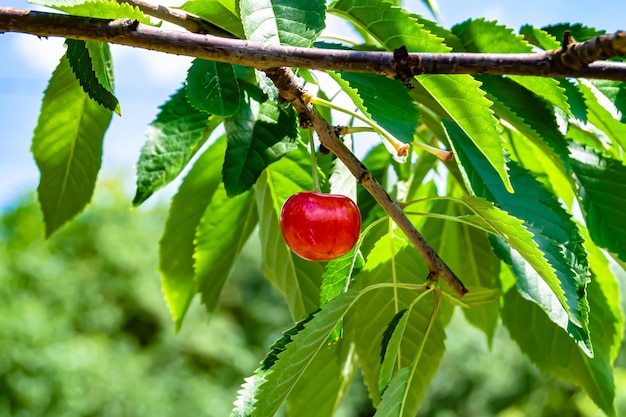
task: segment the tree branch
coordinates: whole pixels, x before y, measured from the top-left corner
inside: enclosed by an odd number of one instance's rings
[[[595,78],[626,81],[626,64],[595,60],[626,55],[626,34],[621,31],[611,35],[602,35],[589,41],[571,44],[562,49],[531,54],[417,53],[409,53],[405,65],[399,68],[392,52],[369,52],[277,46],[199,34],[160,29],[128,20],[108,20],[32,11],[5,7],[0,7],[0,32],[15,32],[31,34],[42,37],[52,36],[112,43],[230,63],[261,69],[267,69],[285,66],[325,70],[364,72],[379,74],[392,78],[404,78],[420,74],[457,74],[532,75],[538,76]]]
[[[425,261],[430,272],[428,279],[432,280],[443,279],[452,290],[460,297],[469,292],[463,284],[428,243],[406,216],[398,203],[392,199],[361,162],[343,143],[338,137],[334,130],[309,101],[308,96],[301,83],[290,69],[282,67],[266,70],[265,72],[278,88],[281,97],[290,102],[300,115],[301,120],[306,120],[310,122],[317,133],[322,144],[331,151],[343,162],[353,175],[369,192],[406,235]]]
[[[112,42],[175,53],[195,51],[187,55],[251,66],[258,69],[264,69],[279,90],[281,96],[292,104],[302,119],[310,122],[318,134],[322,144],[336,155],[404,232],[424,259],[430,272],[428,278],[432,280],[442,278],[458,296],[462,297],[468,290],[420,234],[403,212],[401,207],[389,195],[361,162],[341,141],[334,130],[309,101],[310,97],[292,71],[284,67],[272,68],[285,62],[266,58],[282,51],[275,59],[304,54],[304,58],[318,62],[318,58],[306,57],[307,52],[320,52],[313,49],[278,47],[184,33],[160,30],[128,20],[116,21],[82,18],[71,16],[4,8],[0,8],[0,31],[15,31],[35,34],[41,36],[62,36],[85,40],[94,40]],[[393,58],[393,54],[377,53],[353,53],[346,55],[348,62],[367,63],[373,57],[377,57],[373,64],[381,66],[375,72],[387,75],[394,74],[393,63],[388,61]],[[186,15],[169,15],[166,20],[188,28],[189,22]],[[141,5],[144,12],[154,16],[167,13],[167,9],[149,5]],[[328,51],[321,51],[323,56],[328,57]],[[118,0],[134,3],[138,0]],[[386,61],[387,69],[382,69]]]
[[[200,18],[179,10],[169,8],[165,6],[153,4],[142,0],[116,0],[120,3],[124,3],[129,4],[138,8],[145,14],[177,25],[191,32],[202,34],[209,34],[222,37],[230,38],[234,37],[230,33]]]

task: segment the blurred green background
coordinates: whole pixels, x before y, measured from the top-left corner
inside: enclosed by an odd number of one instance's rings
[[[276,291],[264,280],[260,272],[259,247],[254,239],[247,244],[223,293],[220,310],[209,318],[198,303],[192,305],[180,333],[176,335],[159,287],[157,248],[167,213],[166,202],[146,208],[130,209],[130,198],[116,181],[105,181],[100,184],[94,202],[76,219],[45,242],[41,215],[33,196],[26,196],[0,213],[0,416],[86,416],[124,417],[129,416],[228,416],[243,378],[253,372],[273,341],[291,325],[287,308]],[[500,327],[490,352],[484,336],[466,323],[460,314],[456,314],[447,332],[447,353],[419,416],[451,417],[456,416],[602,416],[582,392],[570,385],[539,374]],[[363,389],[358,383],[337,413],[340,417],[362,417],[374,415]],[[626,416],[626,352],[623,346],[616,375],[618,415]]]

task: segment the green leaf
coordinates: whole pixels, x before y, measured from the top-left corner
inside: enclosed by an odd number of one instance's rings
[[[201,294],[202,301],[208,313],[212,313],[218,305],[222,289],[242,248],[256,226],[258,221],[254,193],[250,191],[232,198],[228,197],[222,183],[214,194],[201,219],[196,230],[195,251],[193,256],[195,261],[194,266],[195,274],[194,279]]]
[[[571,79],[559,79],[559,83],[564,90],[571,110],[572,115],[583,123],[587,123],[587,106],[583,95]]]
[[[622,261],[626,261],[626,213],[623,208],[626,207],[626,184],[624,180],[626,176],[626,168],[620,161],[606,157],[578,144],[572,143],[570,147],[572,162],[572,168],[579,185],[578,194],[581,200],[585,220],[591,236],[596,244],[616,254]]]
[[[435,18],[440,19],[440,15],[438,3],[436,0],[422,0],[422,3],[425,5]]]
[[[324,305],[329,301],[342,292],[346,285],[346,281],[352,280],[362,269],[365,261],[359,250],[355,256],[354,249],[346,254],[327,263],[325,272],[322,277],[322,283],[320,291],[320,306]]]
[[[460,39],[449,30],[441,26],[434,22],[424,18],[423,16],[412,14],[412,16],[419,21],[421,25],[423,25],[424,29],[430,32],[435,36],[443,39],[445,45],[450,48],[452,52],[464,52],[464,48]]]
[[[588,340],[588,335],[581,335],[579,329],[570,322],[566,310],[562,305],[563,297],[558,298],[561,291],[556,292],[551,288],[559,285],[555,269],[550,265],[538,245],[533,239],[534,235],[527,230],[522,221],[495,207],[485,200],[472,197],[464,199],[480,219],[499,236],[506,238],[507,245],[495,252],[513,267],[518,280],[517,285],[518,289],[524,296],[541,306],[552,321],[561,327],[568,330],[572,336],[581,342],[582,346],[590,352]],[[473,296],[479,294],[469,294],[467,298],[463,298],[462,302],[471,306]],[[468,215],[467,220],[472,222],[472,217]],[[492,243],[501,241],[492,239]],[[553,283],[550,287],[548,283]]]
[[[520,347],[523,353],[537,365],[541,371],[571,382],[582,387],[592,400],[609,416],[616,416],[613,404],[615,389],[609,351],[602,344],[613,340],[614,324],[615,318],[608,312],[606,299],[598,284],[593,279],[588,287],[589,300],[593,313],[590,319],[590,328],[594,350],[594,356],[590,357],[582,352],[574,341],[561,329],[553,325],[536,305],[523,299],[515,290],[510,290],[505,296],[502,311],[502,319],[511,336]]]
[[[87,42],[79,40],[66,39],[67,50],[66,54],[68,61],[82,88],[89,97],[104,107],[121,115],[119,103],[113,92],[113,85],[111,57],[108,44],[99,42]]]
[[[590,328],[592,332],[594,346],[609,353],[609,360],[612,365],[618,356],[625,336],[624,331],[624,316],[620,294],[619,280],[616,274],[612,271],[606,256],[593,242],[586,233],[585,229],[582,229],[586,249],[593,276],[592,281],[597,283],[602,292],[602,296],[590,294],[590,304],[594,312],[590,320]],[[596,329],[596,325],[601,325],[600,335]],[[596,305],[598,310],[598,317],[594,317]]]
[[[473,197],[466,197],[462,200],[470,206],[477,216],[492,229],[497,236],[505,237],[508,244],[520,254],[544,280],[552,282],[556,285],[558,285],[554,270],[545,257],[539,246],[533,239],[533,234],[526,229],[523,221],[496,207],[492,203],[481,198]],[[464,218],[472,222],[472,216],[468,216]]]
[[[336,408],[347,393],[356,371],[354,351],[349,344],[339,341],[338,343],[326,344],[321,348],[287,398],[287,414],[291,416],[306,417],[322,417],[333,416]]]
[[[317,38],[325,26],[325,0],[300,0],[296,2],[288,0],[240,0],[240,11],[244,29],[247,39],[254,42],[305,47],[310,47]]]
[[[480,84],[468,75],[424,75],[416,78],[421,88],[412,90],[411,94],[417,102],[422,102],[420,94],[434,101],[435,105],[462,128],[485,155],[499,174],[507,189],[512,191],[505,166],[503,143],[500,133],[500,127],[490,108],[491,104],[480,89]],[[413,16],[402,9],[381,0],[339,0],[330,6],[329,10],[346,18],[373,37],[390,51],[405,45],[409,51],[432,52],[447,52],[451,49],[443,44],[443,40],[433,35]],[[395,24],[388,24],[391,20]]]
[[[194,278],[195,273],[193,256],[195,250],[194,241],[196,234],[196,230],[221,182],[221,172],[219,162],[223,159],[226,147],[226,141],[223,135],[203,152],[183,180],[171,203],[163,235],[159,243],[159,267],[163,292],[177,331],[179,330],[189,305],[198,288]]]
[[[547,313],[556,312],[551,318],[559,325],[567,328],[578,341],[588,345],[588,306],[585,294],[585,287],[589,280],[588,266],[580,235],[577,227],[555,198],[525,170],[513,162],[509,162],[511,180],[516,190],[516,195],[509,194],[501,184],[492,168],[464,134],[452,123],[443,121],[459,162],[459,167],[476,195],[484,197],[493,202],[501,209],[524,221],[524,225],[533,235],[533,241],[537,244],[556,273],[556,278],[543,267],[534,269],[543,279],[568,315],[569,320],[579,331],[564,323],[551,303],[545,303],[545,291],[541,290],[534,274],[526,273],[522,265],[515,270],[518,278],[518,287],[529,296],[532,292],[541,295],[532,299],[543,307]],[[512,241],[513,237],[505,234],[506,241]],[[531,200],[534,204],[523,204]],[[523,200],[516,196],[523,195]]]
[[[432,52],[447,52],[451,49],[445,46],[442,39],[435,36],[425,29],[416,16],[412,15],[403,9],[383,0],[338,0],[330,5],[328,11],[339,15],[348,20],[358,28],[364,31],[378,41],[382,46],[391,51],[404,45],[409,51]]]
[[[192,64],[188,72],[186,81],[187,85],[187,96],[191,104],[199,110],[205,111],[216,116],[220,116],[224,117],[231,116],[238,111],[240,104],[240,92],[237,78],[232,64],[218,62],[199,59],[195,59]]]
[[[254,375],[248,378],[239,392],[232,415],[233,417],[253,416],[272,417],[276,411],[325,344],[327,338],[337,323],[354,303],[358,296],[357,291],[350,291],[340,295],[325,305],[322,309],[293,328],[282,338],[273,345],[270,352]]]
[[[428,217],[421,229],[422,233],[425,238],[453,271],[457,271],[462,281],[467,287],[490,288],[496,288],[500,285],[497,279],[499,274],[500,262],[491,249],[486,232],[468,224],[450,220]],[[499,318],[499,308],[497,303],[488,303],[462,310],[469,322],[484,332],[489,343],[491,343]],[[467,214],[467,210],[459,201],[447,200],[435,200],[425,211],[463,220],[462,216]],[[448,195],[460,195],[460,190],[448,190]],[[405,211],[412,212],[412,206]],[[466,302],[465,296],[461,301]]]
[[[535,303],[545,311],[549,319],[560,328],[564,329],[567,333],[589,357],[593,357],[594,352],[590,337],[588,326],[583,329],[572,321],[571,315],[564,307],[553,291],[539,275],[536,271],[530,268],[525,260],[502,239],[493,238],[492,243],[495,251],[502,260],[511,267],[512,272],[517,279],[517,288],[522,297]]]
[[[541,29],[551,35],[560,42],[562,40],[565,32],[569,31],[572,38],[579,42],[584,41],[605,33],[605,30],[598,30],[594,28],[585,26],[579,23],[574,24],[566,23],[561,23],[542,27]]]
[[[395,369],[397,365],[397,361],[400,344],[405,332],[407,323],[410,313],[407,315],[408,309],[402,309],[393,317],[382,336],[381,347],[381,366],[379,378],[378,388],[384,402],[384,393],[390,384]]]
[[[408,93],[406,87],[397,81],[371,74],[340,72],[339,76],[346,82],[340,84],[344,92],[346,92],[361,111],[394,136],[405,143],[411,143],[419,121],[419,110]]]
[[[482,19],[471,19],[452,27],[452,32],[461,39],[467,52],[486,53],[532,53],[532,47],[522,37],[514,34],[512,30],[493,21]],[[512,75],[507,77],[569,114],[570,108],[563,90],[558,81],[552,78]]]
[[[595,86],[600,93],[610,100],[610,101],[617,109],[621,113],[621,117],[620,121],[625,124],[626,120],[626,82],[620,82],[608,80],[591,80],[590,82]]]
[[[393,377],[383,395],[374,417],[402,417],[402,411],[404,400],[404,396],[406,392],[410,377],[411,371],[410,367],[404,367],[397,372]]]
[[[421,98],[425,96],[437,107],[434,111],[440,110],[449,118],[457,123],[474,142],[488,159],[500,176],[507,189],[512,192],[505,166],[504,153],[499,123],[494,117],[490,108],[491,104],[480,89],[480,84],[467,75],[424,75],[417,78],[420,87],[412,90],[411,95],[418,102],[424,102]],[[409,51],[432,52],[447,52],[451,49],[442,43],[442,39],[433,35],[413,16],[402,9],[380,0],[338,0],[328,10],[341,15],[369,34],[390,51],[405,45]]]
[[[549,191],[559,199],[566,208],[572,207],[575,198],[574,191],[574,182],[567,169],[570,165],[568,149],[561,149],[561,145],[566,145],[564,139],[557,129],[558,136],[554,136],[564,142],[557,145],[558,152],[563,153],[559,156],[554,149],[550,147],[549,141],[542,139],[541,134],[530,128],[526,121],[498,102],[494,102],[494,109],[499,116],[508,122],[505,128],[505,135],[507,143],[506,147],[511,150],[509,157],[518,164],[522,166]],[[544,137],[549,137],[550,132],[546,131]],[[531,93],[526,91],[527,95]]]
[[[553,153],[559,156],[564,165],[569,163],[569,154],[566,141],[559,129],[553,112],[545,102],[541,100],[526,89],[506,78],[489,76],[475,76],[482,84],[482,89],[487,92],[487,98],[494,103],[493,107],[497,115],[504,118],[529,139],[542,149],[549,155]]]
[[[482,17],[478,19],[469,19],[461,23],[452,26],[451,32],[461,40],[467,52],[502,53],[528,53],[532,51],[532,47],[525,42],[521,36],[514,34],[512,29],[499,24],[495,21],[488,21]]]
[[[614,147],[618,144],[621,148],[626,149],[626,124],[620,122],[608,109],[614,107],[597,89],[594,85],[585,80],[580,80],[578,86],[584,97],[588,110],[587,115],[590,122],[606,134]],[[615,149],[614,153],[619,153]]]
[[[63,57],[52,75],[44,95],[38,121],[34,133],[31,150],[41,174],[38,190],[39,201],[43,212],[47,237],[82,210],[91,199],[101,162],[103,138],[112,117],[112,113],[88,97],[84,92],[73,73],[66,57]]]
[[[238,10],[239,2],[236,0],[214,0],[210,1],[200,0],[189,0],[183,4],[180,8],[197,16],[229,32],[239,38],[244,38],[245,36]]]
[[[469,292],[462,299],[458,299],[455,295],[450,295],[443,299],[465,308],[464,312],[471,324],[484,331],[491,329],[480,322],[482,321],[486,322],[489,326],[491,325],[492,317],[471,317],[466,313],[474,311],[474,308],[482,306],[498,301],[502,294],[501,289],[467,286]],[[490,312],[487,314],[494,314]]]
[[[297,150],[290,153],[284,158],[266,169],[255,186],[255,192],[259,214],[259,230],[262,252],[262,270],[266,278],[283,294],[292,315],[296,320],[301,319],[318,307],[320,298],[319,291],[323,269],[319,263],[305,261],[292,253],[286,245],[280,231],[279,220],[279,214],[284,201],[293,194],[312,187],[312,181],[310,172],[311,162],[306,146],[300,145]]]
[[[547,101],[549,103],[564,111],[566,114],[571,115],[571,109],[563,88],[558,80],[551,78],[529,76],[509,75],[507,77],[514,81],[533,93]]]
[[[384,186],[386,185],[386,181],[389,171],[388,169],[391,163],[391,156],[382,143],[373,146],[363,158],[362,161],[376,180]],[[367,190],[363,187],[357,187],[357,202],[362,216],[364,228],[368,225],[373,217],[377,217],[376,213],[380,206]]]
[[[530,141],[517,130],[511,129],[508,133],[508,140],[514,150],[511,154],[512,159],[528,171],[550,192],[561,201],[561,203],[566,210],[573,210],[575,199],[575,182],[570,173],[570,162],[568,153],[566,159],[559,158],[551,152],[547,152],[541,147]]]
[[[135,206],[140,205],[156,191],[176,178],[208,138],[211,133],[222,120],[216,117],[210,117],[204,112],[197,110],[188,103],[186,87],[182,87],[163,105],[157,117],[150,125],[146,134],[147,140],[141,151],[137,166],[137,189],[133,202]]]
[[[480,88],[480,83],[471,77],[463,75],[423,75],[418,80],[421,88],[416,87],[411,93],[418,102],[423,95],[433,100],[445,117],[455,122],[459,127],[472,141],[495,170],[508,192],[514,192],[510,181],[506,167],[504,143],[501,136],[501,125],[494,116],[491,107],[492,102],[487,99],[484,92]]]
[[[380,404],[379,379],[381,368],[381,349],[383,337],[388,324],[399,311],[408,307],[420,293],[403,289],[386,288],[364,294],[344,320],[344,337],[354,341],[357,356],[370,397],[376,406]],[[411,312],[400,344],[399,367],[409,367],[414,361],[421,344],[426,343],[417,365],[418,371],[410,382],[410,388],[404,408],[404,416],[415,416],[425,396],[431,381],[438,367],[444,351],[444,332],[440,320],[436,321],[428,334],[428,338],[424,341],[424,334],[434,306],[434,297],[428,296],[416,304]],[[369,285],[394,282],[394,276],[396,282],[423,283],[428,275],[427,269],[411,245],[402,239],[386,235],[378,241],[367,257],[366,264],[352,288],[365,288]],[[395,269],[392,265],[392,258],[395,263]]]
[[[30,3],[42,5],[65,12],[70,15],[106,19],[129,19],[136,20],[145,24],[150,24],[150,18],[142,13],[138,8],[128,3],[120,2],[113,0],[29,0]]]
[[[561,43],[553,36],[549,33],[541,29],[532,26],[527,24],[520,27],[520,33],[524,38],[528,42],[545,50],[549,50],[556,49],[561,47]]]
[[[241,106],[238,113],[224,121],[224,125],[228,139],[228,145],[223,168],[223,181],[229,196],[237,195],[251,188],[264,169],[290,151],[296,148],[295,141],[298,135],[295,112],[291,107],[283,108],[275,101],[264,99],[259,90],[250,89],[246,91],[244,102]]]

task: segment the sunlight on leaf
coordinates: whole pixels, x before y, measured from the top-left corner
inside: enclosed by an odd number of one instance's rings
[[[295,46],[310,47],[317,38],[325,26],[325,0],[300,0],[296,2],[285,0],[241,0],[240,5],[240,11],[247,40],[255,42]]]
[[[182,87],[175,93],[160,107],[160,111],[155,120],[150,124],[146,133],[147,139],[141,151],[137,165],[136,193],[132,204],[138,206],[151,196],[154,192],[166,185],[176,178],[206,141],[211,133],[221,122],[221,118],[213,117],[202,111],[197,110],[188,102],[186,87]]]
[[[195,58],[188,72],[186,83],[187,96],[191,104],[198,109],[214,115],[224,117],[231,116],[236,113],[240,105],[240,92],[237,79],[232,64],[210,61]]]
[[[518,276],[518,286],[530,297],[534,292],[538,296],[532,298],[548,312],[555,311],[552,302],[546,302],[536,290],[540,284],[533,279],[539,274],[567,313],[571,323],[565,326],[572,335],[589,349],[588,317],[589,309],[584,289],[589,281],[589,271],[585,253],[582,245],[583,241],[576,225],[554,196],[545,189],[530,173],[513,162],[509,163],[512,182],[518,193],[535,204],[520,204],[520,200],[504,190],[495,173],[465,135],[455,126],[444,121],[445,125],[459,162],[459,167],[464,173],[466,181],[476,194],[492,201],[501,209],[524,221],[524,225],[533,235],[532,239],[549,263],[551,269],[533,267],[535,272],[526,273],[524,263],[515,263]],[[511,259],[507,249],[498,243],[498,255]],[[551,318],[563,328],[564,324],[559,313]],[[511,235],[504,235],[505,240],[512,241],[516,238]]]
[[[67,57],[70,65],[84,91],[95,101],[104,107],[121,115],[120,106],[116,97],[114,96],[112,74],[112,66],[111,57],[108,44],[99,42],[88,42],[77,40],[67,39],[65,43],[67,47]]]
[[[133,19],[145,24],[150,24],[150,18],[141,12],[139,8],[128,3],[110,0],[29,0],[30,3],[37,4],[65,12],[71,15],[97,18],[104,19]]]
[[[38,123],[34,132],[31,149],[41,175],[38,190],[38,195],[44,217],[47,237],[82,210],[91,200],[101,162],[103,138],[111,120],[112,112],[91,99],[83,90],[71,69],[67,58],[64,56],[52,75],[43,97]]]
[[[408,307],[420,293],[413,291],[399,289],[395,291],[390,288],[368,293],[362,297],[344,321],[345,337],[354,339],[358,359],[369,394],[376,407],[380,402],[379,379],[381,368],[381,345],[385,331],[390,321],[399,311]],[[398,245],[398,238],[394,240],[393,251],[388,235],[379,240],[366,259],[366,264],[353,288],[365,288],[369,285],[385,282],[392,282],[392,266],[389,258],[394,257],[396,275],[400,282],[423,283],[427,275],[426,267],[417,256],[413,247],[403,244]],[[412,416],[416,414],[443,356],[445,335],[441,321],[437,320],[428,335],[418,365],[418,370],[410,383],[410,391],[404,404],[404,416]],[[415,305],[408,319],[399,347],[398,359],[402,367],[410,366],[414,360],[424,338],[424,331],[433,311],[434,297],[428,296]]]
[[[188,0],[180,8],[197,16],[227,31],[240,38],[245,38],[241,20],[238,13],[239,2],[236,0],[213,0],[209,2],[202,0]]]
[[[159,268],[161,276],[162,290],[177,330],[179,330],[189,305],[198,288],[194,278],[195,273],[193,256],[195,249],[194,241],[197,227],[219,186],[221,179],[220,166],[214,162],[222,159],[226,148],[226,138],[222,136],[203,152],[183,180],[171,203],[163,235],[159,243]]]
[[[237,114],[224,120],[224,125],[228,139],[228,144],[223,169],[223,179],[228,195],[232,197],[248,190],[253,186],[259,176],[267,166],[278,160],[296,147],[295,141],[297,137],[296,119],[293,107],[282,108],[277,102],[265,99],[261,96],[260,91],[251,88],[246,91],[245,98]]]
[[[340,295],[328,303],[319,311],[298,324],[292,329],[286,333],[284,337],[274,344],[271,351],[255,374],[247,379],[235,403],[235,407],[232,414],[233,417],[256,416],[269,417],[273,416],[289,393],[325,343],[327,338],[337,323],[346,313],[356,300],[358,295],[357,291],[350,291]]]
[[[202,301],[208,313],[212,313],[217,307],[220,299],[221,291],[230,273],[241,250],[257,225],[258,217],[255,201],[254,193],[250,191],[232,198],[228,197],[222,183],[215,192],[200,221],[196,230],[194,257],[194,279],[201,294]]]
[[[572,143],[570,147],[572,159],[572,167],[580,187],[579,194],[581,199],[586,222],[592,239],[600,246],[616,254],[622,261],[626,261],[626,213],[624,209],[626,205],[626,184],[624,180],[626,176],[626,168],[620,161],[603,156],[589,149]]]

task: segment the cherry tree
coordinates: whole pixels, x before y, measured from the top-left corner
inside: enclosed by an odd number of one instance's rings
[[[41,0],[56,13],[0,7],[0,31],[65,38],[65,53],[48,81],[31,149],[41,173],[38,196],[49,236],[89,204],[101,164],[102,144],[113,113],[120,113],[109,43],[194,57],[182,87],[170,95],[151,124],[137,164],[135,206],[181,175],[185,175],[172,201],[160,245],[160,270],[163,292],[177,330],[193,298],[199,296],[209,315],[218,307],[221,291],[244,244],[258,228],[263,274],[281,292],[296,324],[272,345],[257,371],[244,381],[232,415],[272,416],[285,400],[290,416],[330,416],[360,370],[378,416],[415,416],[445,352],[445,330],[456,308],[491,341],[500,321],[527,357],[543,372],[579,385],[606,415],[615,415],[613,367],[622,339],[624,326],[615,271],[626,262],[625,166],[626,36],[579,25],[523,26],[518,33],[493,21],[473,18],[448,28],[385,0],[240,0],[189,0],[176,9],[136,0]],[[320,36],[330,14],[349,22],[360,36],[352,40]],[[374,134],[378,141],[360,160],[353,152],[361,136]],[[295,200],[281,218],[282,205],[293,195],[315,198]],[[324,195],[340,195],[341,203],[321,204]],[[311,226],[306,216],[314,212],[322,219]],[[163,21],[178,25],[178,30],[160,28]],[[332,246],[347,238],[347,248]]]

